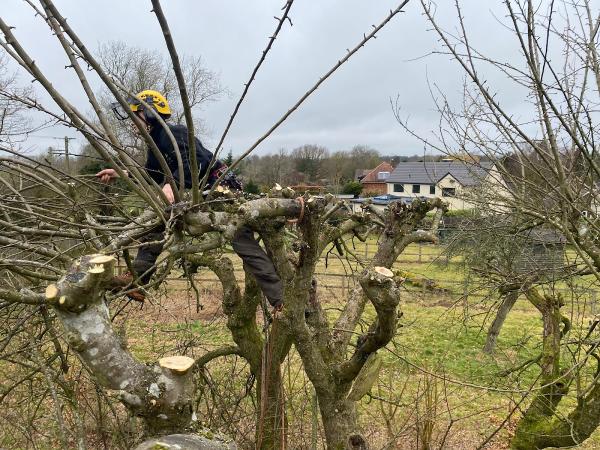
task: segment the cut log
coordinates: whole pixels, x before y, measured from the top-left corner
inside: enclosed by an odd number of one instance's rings
[[[154,450],[158,449],[165,450],[180,450],[184,449],[189,450],[235,450],[237,447],[232,441],[208,430],[200,433],[206,435],[196,434],[174,434],[148,440],[135,447],[135,450]]]
[[[194,359],[184,356],[171,356],[159,359],[159,365],[164,368],[170,369],[174,373],[181,375],[186,374],[189,370],[195,363]]]

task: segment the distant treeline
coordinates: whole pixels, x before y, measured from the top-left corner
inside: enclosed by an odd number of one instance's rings
[[[333,152],[324,146],[308,144],[289,150],[281,149],[273,153],[249,156],[238,166],[237,173],[252,190],[265,190],[277,183],[286,186],[311,185],[326,186],[330,191],[341,192],[343,186],[357,179],[357,172],[367,169],[373,169],[382,162],[387,161],[394,167],[400,162],[429,160],[434,161],[443,159],[445,155],[382,155],[377,149],[364,145],[357,145],[348,150],[340,150]],[[90,146],[86,145],[77,154],[71,155],[70,167],[72,173],[92,174],[108,166],[105,162],[101,160]],[[65,165],[65,161],[55,149],[49,148],[47,152],[35,158],[59,167]],[[230,152],[222,157],[229,165],[237,157]],[[134,156],[142,165],[144,157],[143,151],[137,149]]]
[[[318,185],[327,186],[335,190],[356,179],[357,170],[372,169],[384,161],[391,163],[394,168],[398,163],[407,161],[438,160],[442,159],[444,155],[429,155],[395,156],[383,155],[376,149],[363,145],[357,145],[349,150],[332,152],[324,146],[314,145],[303,145],[292,150],[282,149],[276,152],[262,155],[252,155],[245,160],[240,168],[239,173],[247,184],[268,187],[277,183],[288,186],[303,185]],[[227,159],[236,158],[230,154]]]

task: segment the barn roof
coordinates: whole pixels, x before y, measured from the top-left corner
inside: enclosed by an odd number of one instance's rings
[[[564,235],[556,231],[551,229],[541,228],[534,228],[520,233],[525,236],[531,243],[536,244],[546,245],[559,244],[565,244],[567,241]]]

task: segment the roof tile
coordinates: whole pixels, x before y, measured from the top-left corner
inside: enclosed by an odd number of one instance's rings
[[[466,163],[462,161],[442,161],[436,162],[427,161],[423,162],[409,162],[399,163],[387,180],[388,183],[434,184],[450,173],[460,183],[464,186],[470,186],[478,184],[489,170],[493,164],[489,162],[481,162],[477,164]]]

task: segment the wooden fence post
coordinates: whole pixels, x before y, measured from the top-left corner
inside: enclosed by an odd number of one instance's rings
[[[465,321],[468,316],[469,306],[468,302],[469,292],[469,276],[468,276],[464,278],[463,291],[463,299],[464,311],[464,315]]]

